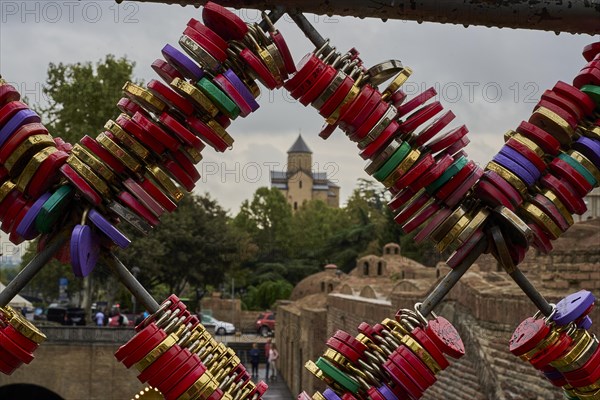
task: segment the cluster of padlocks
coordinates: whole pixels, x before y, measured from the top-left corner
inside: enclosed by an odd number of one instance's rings
[[[137,334],[115,352],[115,357],[128,368],[134,367],[140,372],[138,379],[156,389],[167,399],[208,399],[213,400],[260,399],[268,387],[264,382],[254,383],[250,375],[233,350],[214,339],[176,296],[172,295],[161,306],[158,311],[148,317],[136,327]]]
[[[328,349],[316,362],[308,361],[305,368],[330,387],[323,392],[315,392],[311,398],[305,391],[298,396],[298,400],[345,400],[360,399],[389,400],[408,399],[415,400],[421,397],[427,389],[436,382],[436,374],[450,366],[447,356],[458,359],[465,354],[464,345],[457,331],[445,318],[434,315],[434,320],[428,320],[420,313],[418,303],[413,310],[403,309],[397,312],[395,320],[387,319],[372,326],[364,322],[358,326],[359,334],[354,337],[339,329],[327,342]]]
[[[0,372],[9,375],[11,374],[24,363],[29,364],[34,358],[33,353],[42,342],[46,340],[46,336],[19,312],[8,306],[0,309]]]
[[[536,315],[525,320],[517,327],[510,341],[510,352],[528,362],[555,386],[563,388],[566,400],[592,400],[600,398],[600,351],[598,339],[588,332],[592,324],[589,314],[594,307],[595,297],[589,292],[584,290],[565,297],[555,306],[551,315],[545,318]]]
[[[410,69],[388,62],[365,71],[354,50],[342,55],[331,49],[307,55],[299,65],[297,74],[285,83],[285,88],[304,105],[312,104],[327,121],[320,135],[326,138],[339,126],[358,147],[362,158],[369,161],[364,170],[383,184],[394,196],[388,205],[396,214],[395,220],[408,233],[421,228],[415,239],[418,243],[429,237],[439,252],[454,251],[447,263],[452,267],[461,262],[483,235],[491,233],[484,228],[492,209],[499,207],[495,216],[503,232],[495,240],[505,241],[510,253],[510,263],[516,265],[522,261],[530,244],[545,252],[552,250],[551,240],[556,239],[573,224],[572,214],[582,214],[587,210],[583,198],[600,183],[600,127],[595,113],[600,104],[600,81],[597,76],[600,57],[597,44],[584,49],[584,55],[588,62],[574,80],[574,86],[561,82],[543,94],[530,119],[505,135],[506,143],[484,170],[468,159],[463,147],[469,143],[466,126],[462,126],[440,133],[455,118],[451,110],[444,113],[439,101],[427,102],[436,96],[436,89],[430,88],[408,102],[400,86],[412,74]],[[388,88],[379,93],[374,83],[390,77],[395,66],[400,71]],[[426,127],[418,129],[436,116]],[[503,256],[495,249],[497,257]]]
[[[131,242],[115,226],[122,219],[146,235],[166,212],[173,212],[186,191],[191,191],[200,177],[196,168],[206,143],[221,153],[234,143],[226,130],[234,118],[245,117],[258,108],[259,82],[269,89],[285,87],[304,106],[311,104],[327,122],[319,135],[326,140],[339,126],[358,147],[367,172],[394,195],[389,204],[405,233],[420,229],[414,240],[431,240],[439,252],[453,251],[447,262],[454,269],[483,243],[510,272],[522,261],[530,245],[548,253],[554,241],[573,224],[572,214],[582,214],[586,209],[583,197],[600,184],[600,42],[583,49],[587,63],[571,85],[560,81],[543,95],[529,119],[505,135],[506,144],[484,170],[468,159],[463,149],[469,142],[465,125],[442,132],[456,117],[451,111],[444,112],[433,87],[410,100],[400,88],[413,72],[394,59],[366,68],[356,49],[341,54],[327,42],[295,66],[283,37],[264,13],[267,33],[257,24],[247,24],[227,9],[210,2],[202,10],[203,23],[191,18],[179,40],[180,50],[167,44],[152,67],[165,83],[152,79],[144,88],[127,81],[118,105],[123,114],[105,124],[104,131],[94,138],[86,136],[73,146],[49,135],[37,115],[21,102],[16,89],[0,80],[0,226],[15,244],[44,234],[41,244],[60,228],[73,226],[70,242],[57,257],[71,262],[76,276],[87,276],[93,269],[101,252],[115,245],[125,249]],[[440,316],[428,321],[416,306],[376,325],[361,324],[356,338],[340,330],[326,342],[329,349],[316,361],[305,366],[331,387],[312,399],[418,399],[436,380],[436,374],[450,365],[445,356],[459,358],[465,349],[455,328]],[[176,297],[172,295],[155,313],[136,328],[138,333],[116,353],[117,360],[140,371],[139,380],[159,390],[167,399],[259,399],[267,384],[254,384],[232,350],[214,340]],[[570,300],[558,304],[556,313],[544,319],[533,318],[517,331],[539,329],[523,345],[520,334],[511,344],[511,351],[525,359],[574,399],[599,399],[597,341],[589,335],[589,296],[580,307],[574,312],[563,310]],[[8,307],[0,311],[0,371],[9,374],[23,362],[28,363],[44,335]]]

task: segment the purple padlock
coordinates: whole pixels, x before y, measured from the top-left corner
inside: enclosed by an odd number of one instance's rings
[[[600,141],[589,138],[582,136],[577,141],[572,144],[572,148],[580,153],[586,157],[598,168],[600,168]]]
[[[192,60],[179,50],[167,43],[162,49],[162,53],[166,60],[183,75],[191,80],[195,83],[201,79],[204,75],[204,71]]]
[[[41,120],[37,113],[29,109],[18,111],[12,118],[11,117],[8,121],[0,130],[0,147],[12,136],[14,132],[22,126],[26,124],[33,123],[37,123],[41,122]]]
[[[593,323],[592,319],[588,316],[586,316],[581,320],[583,321],[579,322],[578,327],[579,328],[587,330],[589,330],[593,324]]]
[[[71,261],[73,273],[78,277],[86,277],[92,272],[98,260],[100,253],[100,238],[92,230],[88,225],[76,225],[71,235],[70,250]]]
[[[244,99],[251,107],[252,111],[256,111],[259,107],[259,105],[250,91],[247,87],[231,69],[229,69],[223,73],[223,76],[231,83]]]
[[[328,388],[323,392],[323,396],[328,400],[341,400],[341,399],[332,389]]]
[[[396,396],[388,386],[385,384],[378,388],[378,390],[386,399],[387,400],[398,400],[397,396]]]
[[[516,162],[504,155],[499,153],[493,157],[493,161],[507,169],[513,173],[518,177],[528,186],[532,186],[535,184],[536,180],[526,169],[522,167]]]
[[[536,180],[540,179],[541,175],[540,171],[539,171],[535,165],[524,156],[516,150],[508,146],[503,146],[500,151],[500,153],[514,161],[522,167],[526,169],[532,177]]]
[[[95,210],[91,209],[88,215],[89,220],[102,232],[115,243],[115,244],[124,249],[130,245],[131,241],[120,231],[103,216]]]
[[[51,193],[46,192],[34,202],[20,223],[16,230],[17,234],[26,240],[31,240],[35,238],[39,233],[35,225],[36,219],[41,210],[44,203],[51,197]]]
[[[564,326],[581,318],[588,309],[594,304],[595,298],[591,292],[584,290],[580,291],[569,295],[557,303],[556,308],[556,312],[553,319],[558,326]]]

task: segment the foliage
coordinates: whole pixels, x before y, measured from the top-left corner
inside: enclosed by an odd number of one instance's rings
[[[117,103],[121,96],[121,88],[125,82],[132,79],[132,74],[135,64],[126,58],[116,58],[112,55],[107,55],[104,60],[99,61],[93,66],[91,62],[68,64],[49,64],[44,92],[48,100],[48,106],[38,106],[40,112],[46,122],[47,127],[54,136],[59,136],[71,143],[75,143],[85,135],[95,136],[102,128],[107,120],[118,115]]]
[[[260,289],[269,282],[277,282],[284,280],[294,285],[307,276],[321,270],[326,263],[336,263],[341,270],[348,272],[355,267],[357,258],[367,254],[380,253],[384,244],[391,242],[400,243],[406,256],[419,260],[422,255],[422,247],[414,244],[410,235],[405,235],[394,219],[395,214],[386,206],[390,196],[375,182],[359,178],[357,186],[343,208],[333,208],[318,200],[306,202],[293,214],[283,195],[276,189],[258,188],[252,199],[244,202],[233,222],[237,229],[246,233],[249,247],[256,249],[256,257],[249,257],[235,272],[236,285],[247,288],[247,293],[244,297],[245,306],[252,308],[265,305],[269,301],[258,300]]]
[[[152,289],[161,284],[167,285],[169,293],[180,294],[188,284],[192,286],[212,285],[217,286],[223,281],[226,273],[237,263],[244,261],[238,246],[239,233],[229,225],[225,210],[207,194],[202,196],[194,195],[186,196],[178,205],[178,210],[163,217],[160,225],[156,227],[152,233],[146,236],[136,234],[130,235],[132,242],[129,248],[119,254],[124,263],[130,267],[139,266],[140,270],[139,279],[147,288]]]
[[[272,308],[276,301],[282,299],[288,299],[291,294],[293,287],[287,280],[267,280],[256,286],[252,286],[244,297],[243,300],[247,308],[257,310],[262,310]]]
[[[259,245],[259,250],[256,256],[256,261],[279,261],[285,259],[290,253],[290,237],[292,213],[291,209],[282,193],[275,188],[260,187],[255,193],[251,201],[246,200],[242,203],[240,211],[234,220],[234,225],[249,234],[255,244]]]

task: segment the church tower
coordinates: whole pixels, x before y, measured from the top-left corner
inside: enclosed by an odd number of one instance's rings
[[[288,156],[287,169],[288,175],[293,175],[299,170],[301,170],[310,173],[312,169],[312,152],[304,141],[300,134],[297,139],[287,152]]]
[[[313,171],[312,152],[300,134],[294,143],[287,152],[288,155],[286,171],[271,171],[271,183],[272,187],[278,188],[284,195],[294,211],[300,207],[306,202],[314,200],[319,200],[324,202],[331,207],[339,207],[339,194],[340,188],[328,178],[326,172]]]

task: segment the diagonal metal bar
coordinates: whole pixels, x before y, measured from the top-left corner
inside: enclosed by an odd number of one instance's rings
[[[520,269],[515,267],[514,271],[508,274],[514,281],[522,290],[526,295],[545,316],[550,316],[552,312],[552,307],[544,297],[539,292],[522,272]]]
[[[423,315],[427,315],[431,313],[437,305],[439,305],[442,301],[483,252],[488,248],[488,240],[484,237],[480,241],[459,265],[457,266],[444,277],[435,288],[422,303],[420,310]]]
[[[325,45],[326,41],[308,20],[302,13],[298,12],[288,12],[290,16],[297,25],[303,32],[308,39],[312,42],[314,46],[318,49]],[[330,46],[326,46],[323,52],[325,54],[329,53],[331,49]]]
[[[139,303],[143,305],[148,312],[153,313],[157,311],[159,307],[158,303],[144,287],[131,273],[121,261],[112,253],[103,253],[101,260],[107,267],[111,269],[124,286],[134,295]]]
[[[390,19],[434,22],[448,24],[456,24],[465,26],[474,25],[573,33],[600,34],[600,4],[596,1],[575,0],[571,1],[545,0],[532,1],[528,0],[486,1],[476,0],[424,0],[420,1],[406,0],[287,0],[275,2],[268,0],[215,0],[223,6],[238,8],[242,7],[263,10],[271,10],[275,4],[284,7],[290,12],[300,12],[324,15],[333,15],[378,18],[384,21]],[[208,0],[134,0],[139,2],[173,3],[196,6],[205,4]]]
[[[71,228],[61,230],[46,246],[46,247],[33,258],[6,287],[0,294],[0,307],[6,306],[34,277],[51,259],[56,252],[66,243],[69,238],[71,233]]]

